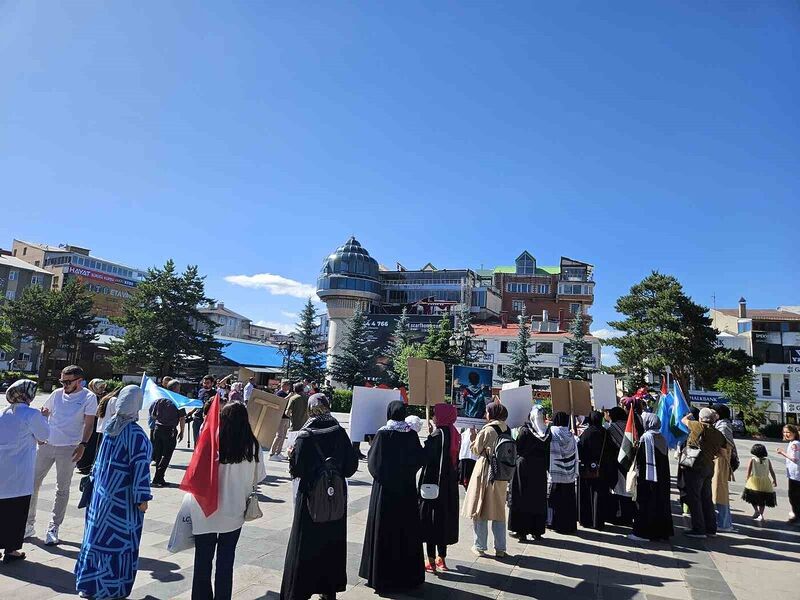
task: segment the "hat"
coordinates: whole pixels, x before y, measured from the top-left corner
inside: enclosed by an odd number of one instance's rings
[[[718,415],[713,409],[709,408],[701,408],[699,415],[699,421],[707,423],[714,423],[718,419]]]

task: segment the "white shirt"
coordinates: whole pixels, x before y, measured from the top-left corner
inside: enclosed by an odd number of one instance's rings
[[[194,535],[209,533],[225,533],[237,530],[243,526],[247,499],[253,488],[267,475],[262,451],[257,463],[246,461],[240,463],[224,464],[219,465],[219,497],[218,509],[207,518],[193,496],[190,501],[190,510]]]
[[[50,430],[49,444],[53,446],[77,446],[82,440],[84,421],[85,416],[95,416],[97,409],[97,400],[96,395],[84,387],[72,394],[65,394],[62,387],[54,391],[46,401],[44,407],[50,410],[49,422]]]
[[[13,498],[33,494],[34,471],[37,448],[37,441],[47,441],[50,431],[47,420],[39,411],[21,403],[9,405],[0,415],[0,499]]]
[[[243,395],[245,404],[248,403],[254,389],[254,387],[252,383],[249,382],[245,385]]]
[[[116,404],[117,398],[113,396],[106,405],[105,417],[98,416],[96,431],[98,433],[102,433],[106,423],[116,414]]]
[[[791,460],[787,457],[785,461],[787,472],[787,477],[795,481],[800,481],[800,464]],[[796,440],[792,440],[788,445],[785,452],[787,455],[795,460],[800,460],[800,441]]]

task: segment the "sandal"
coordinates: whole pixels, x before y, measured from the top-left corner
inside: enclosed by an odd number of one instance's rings
[[[425,569],[426,573],[429,573],[436,574],[436,568],[435,564],[430,562],[431,561],[426,561],[425,565]]]
[[[6,553],[2,560],[3,564],[7,564],[16,561],[23,560],[27,557],[25,553],[16,554],[12,554]]]
[[[436,561],[435,562],[435,568],[439,569],[444,572],[450,571],[445,562],[445,559],[441,557],[437,557]]]

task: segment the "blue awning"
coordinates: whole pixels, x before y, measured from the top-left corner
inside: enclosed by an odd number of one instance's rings
[[[261,343],[244,341],[234,341],[227,339],[218,339],[217,341],[227,345],[220,350],[225,358],[241,366],[269,367],[282,368],[284,361],[284,357],[279,348]]]

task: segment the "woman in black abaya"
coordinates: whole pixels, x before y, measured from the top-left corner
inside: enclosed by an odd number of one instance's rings
[[[510,488],[508,501],[509,511],[508,529],[513,532],[520,541],[526,540],[528,535],[533,535],[535,540],[540,540],[545,531],[547,518],[547,475],[550,458],[550,432],[545,424],[541,407],[537,405],[531,411],[529,419],[518,431],[516,440],[517,452],[517,467]]]
[[[636,510],[633,526],[633,532],[628,537],[638,541],[651,540],[666,540],[674,534],[670,501],[670,469],[667,443],[660,431],[661,422],[658,416],[652,413],[646,413],[642,415],[645,432],[642,436],[636,458],[638,469]]]
[[[425,455],[417,434],[405,421],[406,407],[401,401],[394,401],[388,406],[388,423],[378,431],[368,454],[368,467],[373,480],[359,575],[367,581],[367,586],[380,593],[390,591],[400,591],[415,588],[424,582],[423,539],[418,511],[416,474],[425,462]]]
[[[607,432],[602,426],[602,413],[593,410],[588,417],[588,426],[581,435],[578,441],[579,461],[579,520],[583,527],[601,530],[604,528],[605,518],[608,513],[610,504],[610,490],[617,482],[616,456],[613,450],[614,446]]]
[[[628,526],[632,524],[635,508],[631,495],[626,492],[626,479],[627,471],[618,461],[616,464],[617,470],[615,484],[611,486],[612,494],[610,498],[609,505],[605,520],[618,525]],[[612,444],[612,451],[615,457],[618,453],[622,442],[627,421],[626,411],[621,407],[617,406],[608,410],[610,421],[607,442]]]

